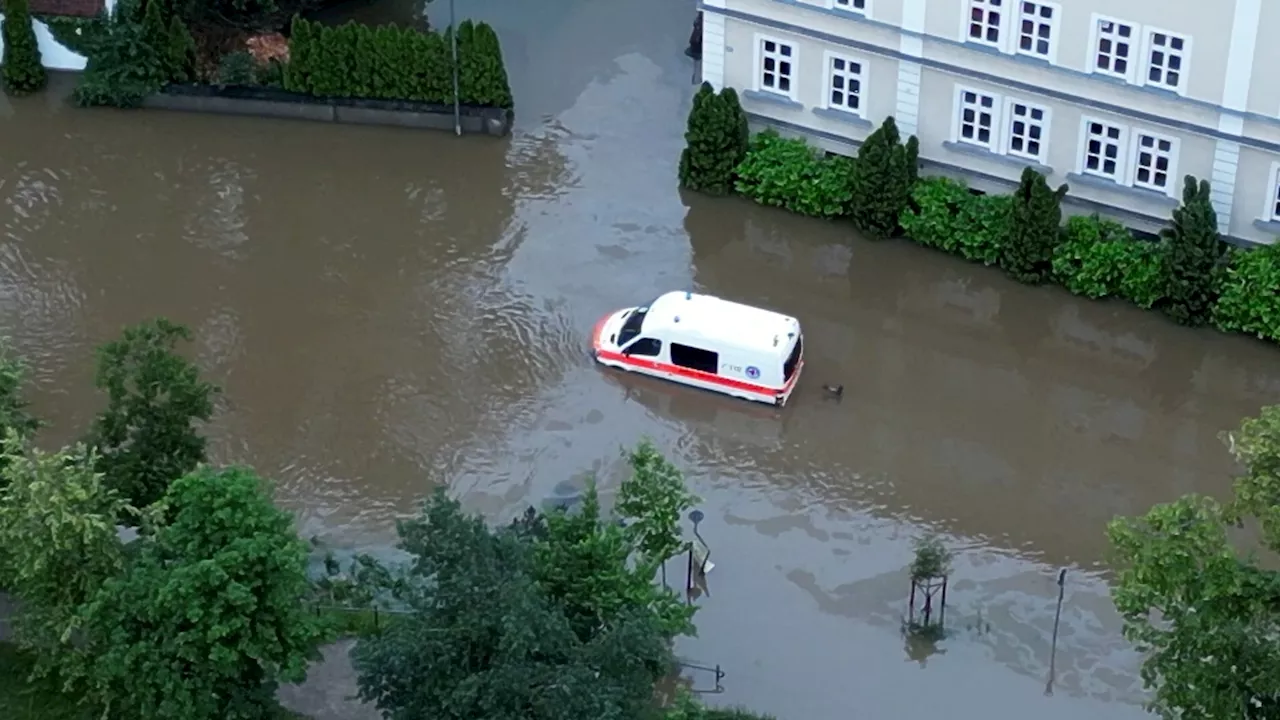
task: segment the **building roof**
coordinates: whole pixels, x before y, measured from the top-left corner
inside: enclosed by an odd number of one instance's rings
[[[664,294],[651,303],[644,322],[645,333],[659,331],[678,332],[691,338],[700,337],[709,349],[716,350],[721,347],[730,346],[767,353],[783,354],[789,350],[789,334],[800,334],[799,322],[793,317],[704,294],[677,291]]]

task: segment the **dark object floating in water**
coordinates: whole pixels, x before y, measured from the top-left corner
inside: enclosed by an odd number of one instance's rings
[[[823,390],[831,396],[835,398],[841,398],[844,391],[844,385],[833,385],[823,384]]]

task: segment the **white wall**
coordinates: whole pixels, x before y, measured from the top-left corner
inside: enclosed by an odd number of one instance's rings
[[[33,21],[43,64],[47,68],[51,69],[80,71],[84,69],[86,64],[86,58],[68,49],[57,42],[53,37],[46,24],[39,21]],[[2,37],[0,40],[0,53],[2,53],[4,45]],[[3,22],[3,15],[0,13],[0,22]]]

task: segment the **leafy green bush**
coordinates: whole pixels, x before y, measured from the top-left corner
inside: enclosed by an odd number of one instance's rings
[[[1208,321],[1217,298],[1217,285],[1220,279],[1219,265],[1225,253],[1225,247],[1218,233],[1216,212],[1211,204],[1209,182],[1188,175],[1185,180],[1182,204],[1173,213],[1172,226],[1161,234],[1166,238],[1165,275],[1165,296],[1160,309],[1180,324],[1201,325]]]
[[[255,84],[257,69],[256,61],[248,51],[241,50],[228,53],[221,58],[217,72],[217,82],[223,86],[250,86]]]
[[[54,39],[60,44],[76,53],[87,56],[94,43],[102,31],[107,19],[103,17],[81,17],[37,14],[35,18],[46,25]]]
[[[170,81],[177,83],[190,82],[196,78],[196,43],[188,28],[179,16],[173,15],[170,20],[164,42]]]
[[[284,88],[318,97],[383,99],[445,104],[453,103],[453,67],[450,35],[389,26],[375,28],[353,22],[334,28],[295,17],[290,40],[290,62],[284,76]],[[489,24],[466,21],[458,26],[459,101],[470,106],[512,108],[512,99],[498,38]]]
[[[679,158],[678,176],[681,187],[714,195],[726,195],[733,189],[734,172],[747,155],[750,134],[746,116],[733,89],[727,88],[716,94],[710,84],[704,82],[694,97],[685,132],[686,147]]]
[[[1005,271],[1020,282],[1036,284],[1049,280],[1052,275],[1052,263],[1054,251],[1061,239],[1061,202],[1069,187],[1064,183],[1055,190],[1050,189],[1044,175],[1029,167],[1023,170],[1019,185],[1012,197],[1012,207],[1009,219],[1009,233],[1000,256],[1000,264]]]
[[[1268,246],[1250,250],[1233,250],[1221,284],[1221,293],[1213,309],[1212,320],[1220,329],[1251,334],[1264,339],[1280,342],[1280,246]]]
[[[814,217],[834,218],[845,214],[850,198],[850,171],[853,160],[843,157],[825,157],[803,140],[783,138],[771,129],[754,136],[744,160],[738,165],[735,188],[738,193],[761,204],[784,208],[793,212]]]
[[[1161,248],[1158,244],[1135,239],[1129,230],[1117,222],[1095,216],[1074,216],[1068,219],[1065,229],[1065,241],[1055,249],[1053,261],[1054,279],[1073,293],[1091,298],[1120,297],[1144,308],[1150,308],[1162,297],[1163,277]]]
[[[914,187],[911,197],[913,206],[902,212],[899,223],[908,237],[920,244],[960,255],[966,259],[992,265],[998,262],[1007,237],[1012,200],[1009,196],[974,195],[964,183],[943,177],[932,177],[920,180]]]
[[[109,20],[103,23],[100,33],[92,45],[86,68],[74,95],[75,102],[81,106],[135,107],[147,96],[158,91],[171,80],[172,72],[167,46],[157,47],[149,37],[144,23],[131,19],[128,11],[121,9],[122,2]]]
[[[851,195],[849,211],[855,226],[872,237],[883,238],[893,235],[898,228],[901,214],[907,208],[917,173],[918,142],[913,135],[904,146],[893,117],[889,117],[859,147],[857,162],[853,164],[849,184]]]
[[[43,89],[47,80],[27,0],[5,0],[0,6],[3,10],[4,19],[0,21],[0,34],[3,38],[3,56],[0,60],[0,77],[7,92],[13,95],[26,95]]]

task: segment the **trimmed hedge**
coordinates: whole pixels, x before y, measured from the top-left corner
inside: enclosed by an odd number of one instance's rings
[[[1173,215],[1178,222],[1157,241],[1139,239],[1121,224],[1095,215],[1069,217],[1056,235],[1047,229],[1056,225],[1057,203],[1064,189],[1051,190],[1034,171],[1023,178],[1023,207],[1019,213],[1013,195],[986,195],[972,192],[965,183],[939,176],[917,179],[897,222],[907,239],[987,265],[1008,265],[1005,270],[1028,281],[1053,280],[1077,295],[1095,299],[1119,298],[1143,308],[1157,308],[1183,322],[1197,322],[1200,302],[1209,302],[1208,317],[1215,327],[1280,343],[1280,246],[1223,251],[1204,183],[1188,177],[1184,202]],[[787,139],[769,129],[753,137],[746,155],[735,171],[735,191],[751,200],[812,217],[852,221],[856,214],[852,178],[857,177],[857,158],[825,155],[800,139]],[[1020,252],[1011,246],[1018,222],[1024,226]],[[912,139],[903,146],[910,155]]]
[[[3,38],[3,55],[0,59],[0,78],[6,91],[13,95],[27,95],[45,88],[47,80],[27,0],[4,0],[0,5],[3,10],[4,19],[0,21],[0,34]]]
[[[451,35],[386,25],[376,28],[351,22],[334,28],[300,18],[294,18],[290,40],[290,60],[285,70],[284,86],[287,90],[328,98],[360,98],[413,101],[450,105],[454,99]],[[458,26],[459,102],[470,106],[512,109],[512,98],[498,37],[488,24],[465,21]]]

